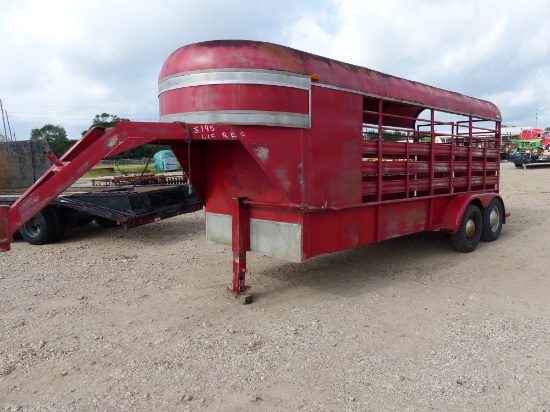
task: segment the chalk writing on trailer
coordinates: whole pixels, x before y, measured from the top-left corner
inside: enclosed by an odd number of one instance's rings
[[[227,140],[237,139],[237,137],[244,137],[246,136],[245,132],[241,131],[237,132],[232,131],[228,131],[216,132],[216,129],[214,125],[202,125],[198,126],[193,126],[193,133],[196,135],[200,135],[200,138],[204,140],[219,139],[229,139]]]

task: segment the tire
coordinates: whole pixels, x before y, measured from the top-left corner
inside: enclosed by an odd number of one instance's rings
[[[514,166],[518,168],[524,166],[521,164],[517,163],[513,164],[516,165]]]
[[[451,235],[451,246],[457,251],[464,253],[468,253],[474,251],[478,245],[482,231],[482,215],[480,210],[477,206],[470,204],[465,209],[458,232]]]
[[[550,152],[550,144],[546,146],[546,151]]]
[[[22,238],[30,244],[35,245],[41,245],[49,243],[54,239],[56,232],[56,220],[49,209],[45,208],[34,216],[34,217],[19,229]]]
[[[493,198],[488,207],[483,210],[483,217],[481,239],[482,241],[491,242],[497,240],[501,232],[502,228],[504,213],[503,206],[501,202],[498,198]]]
[[[105,228],[109,228],[116,227],[118,223],[118,222],[113,220],[97,216],[96,218],[95,216],[95,222],[101,227]]]
[[[51,213],[54,220],[54,233],[52,237],[51,242],[56,242],[60,240],[64,237],[68,224],[67,219],[61,207],[48,206],[47,208]]]

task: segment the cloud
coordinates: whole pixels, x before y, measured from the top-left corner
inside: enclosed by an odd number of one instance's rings
[[[137,120],[158,120],[157,93],[158,74],[163,61],[177,48],[195,42],[217,39],[251,39],[280,42],[283,29],[296,18],[310,11],[310,1],[253,2],[245,0],[228,2],[209,0],[198,2],[183,2],[174,0],[146,1],[74,1],[55,0],[47,1],[9,1],[4,10],[4,24],[0,29],[0,36],[11,39],[2,49],[1,59],[9,64],[0,64],[0,97],[20,138],[28,138],[31,129],[49,123],[59,124],[66,128],[70,138],[78,138],[81,131],[87,129],[96,113],[106,112]],[[319,1],[315,5],[323,7],[329,1]]]
[[[71,138],[76,138],[90,125],[95,114],[106,112],[137,120],[153,120],[158,118],[157,97],[158,73],[163,62],[176,48],[195,42],[218,39],[247,39],[269,41],[461,93],[490,100],[501,108],[504,120],[527,126],[534,123],[533,113],[538,108],[540,121],[550,123],[545,111],[550,107],[550,72],[550,25],[544,17],[550,13],[550,3],[543,1],[517,2],[510,0],[464,0],[460,2],[445,0],[340,0],[259,2],[250,0],[185,2],[174,0],[145,1],[67,0],[7,0],[3,6],[3,23],[0,27],[0,36],[5,39],[0,56],[0,97],[20,138],[28,137],[31,129],[49,123],[59,124],[66,128]]]
[[[302,48],[343,61],[472,96],[491,100],[500,107],[504,118],[527,126],[533,124],[535,107],[539,107],[539,120],[550,126],[550,116],[540,113],[549,107],[550,84],[546,79],[550,78],[550,27],[547,19],[541,17],[550,14],[550,3],[542,1],[518,2],[510,0],[464,0],[460,2],[445,0],[408,1],[404,0],[337,0],[331,9],[303,17],[289,26],[286,31],[287,37],[294,47]]]

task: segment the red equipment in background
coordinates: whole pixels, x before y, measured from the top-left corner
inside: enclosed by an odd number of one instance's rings
[[[540,147],[541,151],[545,150],[550,152],[550,131],[545,131],[544,129],[536,128],[523,128],[519,136],[518,135],[518,140],[540,140]]]
[[[317,255],[423,231],[442,231],[451,234],[452,247],[463,252],[474,251],[480,239],[491,241],[499,237],[505,218],[504,205],[499,193],[500,111],[491,103],[273,44],[248,41],[213,41],[186,46],[177,50],[165,61],[159,77],[160,123],[123,122],[111,129],[93,129],[52,167],[11,209],[0,208],[0,242],[9,250],[10,234],[101,159],[142,144],[157,142],[170,145],[202,201],[206,212],[206,232],[208,240],[232,244],[234,256],[232,290],[237,296],[246,293],[246,251],[252,251],[298,263]]]
[[[523,128],[521,131],[520,135],[518,136],[518,140],[526,140],[541,139],[545,138],[545,130],[538,128]]]

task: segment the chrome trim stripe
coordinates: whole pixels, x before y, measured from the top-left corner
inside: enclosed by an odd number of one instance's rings
[[[222,111],[204,111],[177,113],[165,115],[160,117],[160,122],[168,122],[183,121],[187,123],[206,124],[221,124],[244,125],[257,125],[287,127],[302,128],[306,129],[310,127],[310,118],[308,114],[303,114],[284,112],[252,111],[230,110],[224,110]]]
[[[258,253],[289,261],[298,263],[302,262],[302,229],[300,224],[296,224],[266,220],[258,219],[250,219],[250,250],[255,253]],[[229,215],[207,212],[206,215],[206,236],[207,240],[219,243],[231,245],[232,239],[232,217]]]
[[[158,89],[159,95],[167,91],[182,88],[207,85],[226,84],[248,84],[267,85],[288,87],[306,90],[310,90],[311,84],[310,76],[287,72],[265,70],[217,69],[200,71],[179,73],[159,80]]]

